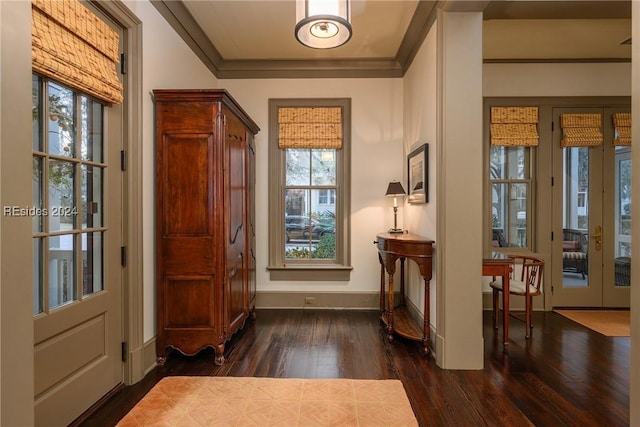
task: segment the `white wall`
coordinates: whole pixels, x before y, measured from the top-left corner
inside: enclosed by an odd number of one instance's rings
[[[143,171],[143,254],[144,266],[143,270],[144,280],[144,330],[143,339],[147,341],[155,336],[156,313],[155,300],[155,200],[154,195],[155,181],[154,108],[151,91],[155,89],[212,88],[217,87],[217,79],[205,66],[152,5],[146,1],[126,1],[126,4],[137,17],[143,22],[142,51],[143,77],[143,120],[142,129],[143,137],[142,143]]]
[[[578,96],[631,96],[631,63],[537,63],[535,64],[483,64],[483,97],[505,97],[546,96],[555,97]]]
[[[285,79],[261,80],[219,80],[219,87],[226,88],[261,129],[256,137],[257,157],[256,215],[257,271],[257,291],[262,291],[365,292],[378,290],[380,268],[376,250],[373,244],[376,234],[390,228],[393,223],[392,200],[384,196],[389,180],[402,180],[404,159],[402,133],[402,122],[403,112],[401,79]],[[352,117],[351,214],[351,258],[353,269],[350,282],[301,282],[271,281],[267,270],[268,258],[268,124],[268,99],[273,98],[339,98],[351,98]]]
[[[436,176],[437,170],[436,153],[437,63],[437,28],[436,23],[431,29],[407,72],[403,80],[404,129],[403,142],[405,157],[418,146],[424,143],[429,144],[429,161],[428,190],[429,200],[427,204],[413,205],[406,203],[402,206],[402,211],[406,229],[415,234],[435,240],[436,234]],[[409,285],[406,289],[408,298],[421,310],[423,310],[424,293],[420,274],[414,263],[409,262],[407,278]],[[430,288],[430,303],[431,323],[435,328],[436,314],[436,301],[435,297],[436,283],[436,270],[434,261],[433,276]],[[403,185],[407,188],[407,164],[404,160]]]

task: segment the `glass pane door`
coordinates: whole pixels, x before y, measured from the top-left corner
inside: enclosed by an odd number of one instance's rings
[[[554,236],[561,235],[560,239],[554,238],[552,279],[553,283],[553,307],[628,307],[630,294],[631,230],[631,167],[630,147],[617,147],[613,145],[615,134],[612,117],[621,109],[607,108],[567,108],[554,110],[553,162],[554,178],[554,205],[560,207],[553,212]],[[603,143],[597,146],[561,147],[562,131],[559,125],[561,115],[567,113],[595,113],[600,115]]]

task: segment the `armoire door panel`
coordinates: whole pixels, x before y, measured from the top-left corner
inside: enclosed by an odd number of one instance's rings
[[[237,258],[235,264],[231,266],[231,270],[229,273],[229,294],[228,312],[229,314],[228,323],[231,329],[239,327],[246,317],[248,313],[248,309],[246,288],[245,267],[245,260],[241,253]]]
[[[165,285],[164,294],[166,299],[172,303],[164,306],[164,312],[165,320],[163,326],[167,328],[204,327],[211,327],[215,326],[214,312],[211,308],[215,306],[213,287],[214,288],[216,281],[216,276],[169,277],[164,280]]]
[[[213,217],[211,213],[213,202],[214,167],[211,163],[213,156],[213,137],[212,133],[204,134],[185,134],[165,133],[163,140],[162,195],[163,199],[162,211],[164,236],[185,235],[211,235],[213,228]]]
[[[195,101],[180,99],[178,94],[172,102],[166,94],[161,94],[165,99],[162,104],[156,104],[156,117],[161,119],[165,130],[169,132],[184,133],[189,133],[206,132],[212,130],[212,123],[219,111],[218,104],[214,102],[206,101]]]
[[[162,244],[162,253],[164,274],[212,274],[216,268],[217,251],[215,247],[217,238],[213,237],[174,237],[172,238],[164,238]]]

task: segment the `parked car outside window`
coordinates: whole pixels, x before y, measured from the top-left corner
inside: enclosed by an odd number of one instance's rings
[[[286,242],[289,242],[293,240],[319,240],[325,233],[335,233],[335,223],[327,222],[322,222],[304,215],[287,215],[285,218],[285,224]]]

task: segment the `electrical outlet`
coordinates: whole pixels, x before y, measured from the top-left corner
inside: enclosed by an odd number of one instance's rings
[[[314,297],[305,297],[304,304],[307,305],[315,305],[316,303],[316,298]]]

